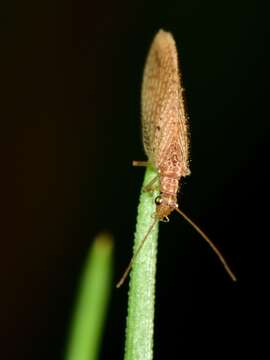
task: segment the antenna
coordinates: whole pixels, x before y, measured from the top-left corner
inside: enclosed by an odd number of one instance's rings
[[[129,273],[136,258],[143,246],[148,236],[158,221],[158,219],[155,219],[155,220],[149,228],[146,234],[143,239],[139,245],[137,249],[134,253],[131,259],[129,264],[124,272],[124,273],[119,281],[116,286],[118,288],[120,288],[123,284]]]
[[[218,249],[212,242],[208,237],[192,220],[181,210],[177,207],[174,209],[192,226],[201,236],[209,245],[215,253],[223,265],[226,271],[233,281],[236,282],[237,280],[236,276],[234,274],[231,270],[229,266],[225,260],[221,253]]]

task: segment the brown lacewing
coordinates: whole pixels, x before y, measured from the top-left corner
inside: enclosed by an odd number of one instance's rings
[[[178,57],[175,42],[171,33],[160,30],[156,35],[152,43],[145,65],[142,88],[142,124],[144,148],[148,157],[148,162],[135,162],[132,164],[136,166],[146,166],[149,161],[156,170],[158,174],[144,190],[151,191],[156,182],[159,182],[160,188],[160,195],[155,199],[156,207],[155,220],[142,241],[120,281],[118,282],[117,287],[121,286],[128,274],[137,255],[157,221],[168,221],[168,217],[171,212],[175,210],[183,216],[208,243],[219,258],[233,281],[237,279],[230,269],[225,260],[217,248],[197,225],[178,208],[177,197],[180,179],[190,174],[188,159],[189,140],[187,124],[187,116],[185,112],[183,94],[184,90],[181,83],[181,76],[178,65]]]

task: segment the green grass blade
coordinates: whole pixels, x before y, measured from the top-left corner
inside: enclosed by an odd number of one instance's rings
[[[155,291],[156,258],[157,254],[158,222],[149,235],[145,243],[133,264],[131,274],[128,305],[128,312],[126,332],[125,355],[125,360],[151,360],[153,356],[154,311]],[[158,195],[158,191],[150,192],[143,192],[143,189],[140,196],[134,245],[134,250],[137,249],[148,230],[154,221],[153,214],[155,214],[155,205],[154,198]],[[143,187],[147,185],[157,174],[149,167],[146,171]]]
[[[70,335],[65,360],[96,360],[98,356],[104,322],[112,284],[112,238],[107,234],[101,234],[95,240],[87,257],[84,270],[80,282],[77,300],[71,325]]]

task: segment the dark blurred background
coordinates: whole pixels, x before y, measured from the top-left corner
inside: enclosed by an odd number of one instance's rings
[[[130,258],[138,197],[144,169],[132,168],[131,160],[145,159],[141,141],[140,114],[140,91],[143,67],[150,42],[159,28],[171,31],[174,35],[180,55],[191,130],[191,176],[185,179],[179,198],[180,205],[208,234],[221,250],[239,279],[237,284],[232,283],[209,247],[184,220],[174,213],[169,224],[161,224],[157,278],[155,337],[155,359],[191,359],[197,356],[216,359],[224,355],[242,358],[253,353],[259,358],[263,348],[267,309],[266,294],[267,283],[268,203],[266,197],[268,192],[269,90],[268,76],[269,58],[269,14],[266,1],[158,1],[46,1],[7,2],[1,9],[1,124],[2,129],[1,203],[2,207],[1,244],[1,312],[0,357],[4,359],[61,359],[78,278],[87,250],[97,232],[106,229],[113,233],[115,240],[115,282]],[[119,290],[113,289],[100,359],[123,358],[125,320],[128,284]]]

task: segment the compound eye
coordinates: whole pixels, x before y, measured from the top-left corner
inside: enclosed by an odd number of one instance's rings
[[[155,200],[155,204],[157,205],[161,205],[163,202],[163,200],[161,196],[160,195],[156,197]]]

